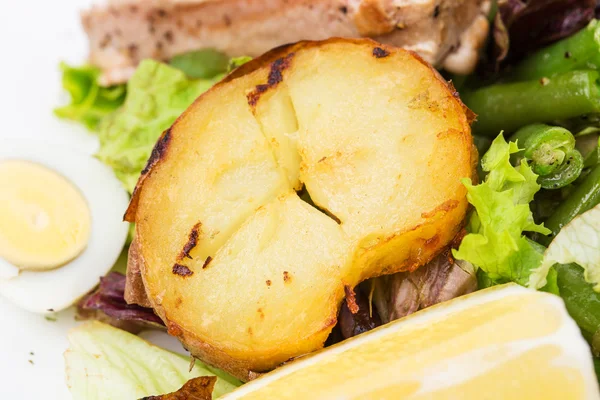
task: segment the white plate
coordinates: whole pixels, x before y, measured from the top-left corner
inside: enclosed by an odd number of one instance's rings
[[[96,151],[98,145],[95,137],[79,125],[58,120],[52,113],[52,109],[66,100],[60,85],[59,61],[63,60],[76,65],[84,62],[87,54],[87,42],[79,21],[79,11],[89,6],[92,0],[33,0],[7,2],[3,8],[3,20],[0,26],[0,42],[2,54],[0,58],[0,117],[2,122],[0,130],[0,147],[6,138],[17,136],[62,145],[92,154]],[[41,315],[29,313],[19,309],[0,297],[0,399],[71,399],[65,383],[63,353],[68,345],[66,337],[68,330],[78,324],[74,319],[73,309],[56,314],[54,322]],[[181,349],[178,345],[164,335],[153,333],[150,338],[174,349]]]

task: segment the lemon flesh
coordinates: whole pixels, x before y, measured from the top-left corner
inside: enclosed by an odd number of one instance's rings
[[[0,162],[0,257],[22,270],[47,270],[56,268],[67,263],[79,255],[85,248],[90,237],[91,217],[86,200],[75,186],[61,175],[39,164],[20,160],[7,160]]]
[[[309,395],[311,399],[461,399],[596,399],[600,398],[589,349],[575,324],[568,315],[560,298],[549,294],[531,291],[514,285],[506,285],[485,290],[435,306],[287,365],[231,393],[226,399],[281,399],[304,398]]]

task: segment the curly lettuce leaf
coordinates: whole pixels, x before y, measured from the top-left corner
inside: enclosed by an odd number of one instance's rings
[[[545,253],[541,265],[530,275],[529,286],[535,288],[541,287],[546,284],[548,272],[554,264],[566,264],[575,263],[583,268],[585,281],[591,284],[596,292],[600,292],[600,204],[573,219],[570,223],[564,226],[550,244]]]
[[[62,86],[68,93],[70,97],[70,104],[55,109],[54,112],[58,117],[72,120],[84,124],[89,130],[96,130],[101,120],[119,108],[125,102],[126,89],[125,85],[120,85],[109,87],[102,87],[96,82],[100,74],[100,69],[91,66],[73,67],[61,62],[60,67],[62,71]]]
[[[98,134],[101,146],[97,157],[112,168],[127,190],[132,192],[141,171],[150,155],[154,144],[162,132],[172,125],[175,120],[199,95],[209,89],[219,78],[195,80],[190,79],[180,70],[154,60],[143,60],[127,84],[127,97],[123,107],[102,121]]]
[[[235,389],[241,382],[223,372],[196,361],[190,372],[190,361],[182,356],[157,347],[134,335],[100,322],[95,321],[83,324],[69,333],[69,349],[65,352],[66,374],[67,382],[74,400],[129,400],[178,391],[189,379],[200,376],[218,376],[213,393],[214,399]]]
[[[512,142],[507,143],[501,133],[493,142],[490,148],[481,161],[483,171],[487,173],[485,181],[478,185],[473,185],[470,179],[464,179],[463,183],[468,189],[467,198],[475,209],[470,218],[467,228],[468,233],[463,240],[458,250],[454,250],[453,254],[456,259],[468,261],[480,268],[492,282],[515,282],[525,286],[528,282],[530,274],[541,264],[543,254],[538,245],[524,236],[523,232],[551,233],[548,229],[535,223],[529,205],[540,186],[536,182],[537,176],[524,161],[517,168],[510,165],[510,155],[519,151],[517,144]]]

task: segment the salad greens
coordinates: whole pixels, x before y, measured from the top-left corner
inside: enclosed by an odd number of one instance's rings
[[[527,285],[531,271],[540,265],[543,251],[524,235],[524,231],[548,234],[549,230],[535,223],[529,205],[540,186],[536,181],[538,177],[526,162],[521,162],[518,167],[513,167],[510,162],[510,155],[519,152],[516,142],[507,143],[501,133],[493,142],[490,148],[481,161],[483,171],[487,173],[485,181],[478,185],[473,185],[469,178],[463,181],[468,191],[467,198],[477,211],[472,213],[467,226],[468,233],[462,241],[458,250],[452,251],[455,258],[471,262],[485,272],[490,280],[497,283],[512,281],[523,285]]]
[[[116,110],[125,102],[126,89],[124,84],[111,87],[102,87],[96,82],[101,72],[98,68],[90,66],[74,67],[69,66],[65,63],[61,63],[60,67],[62,71],[62,83],[63,87],[68,93],[70,97],[70,104],[54,109],[56,115],[62,118],[69,119],[81,123],[91,130],[96,130],[102,119]]]
[[[248,62],[253,59],[251,58],[253,57],[245,56],[241,56],[239,57],[235,57],[231,59],[228,65],[228,72],[229,72]]]
[[[211,79],[217,81],[224,77],[225,72],[229,72],[251,60],[253,58],[246,56],[234,57],[230,59],[221,53],[211,49],[205,49],[182,54],[174,57],[170,60],[169,65],[182,71],[191,79]]]
[[[100,278],[100,282],[97,288],[82,298],[77,305],[77,317],[83,319],[92,319],[102,321],[133,333],[139,332],[144,329],[164,329],[165,326],[161,318],[155,314],[153,309],[134,304],[128,304],[125,299],[126,281],[126,277],[125,273],[116,272],[114,266],[113,270],[103,277]]]
[[[478,185],[473,185],[469,179],[464,180],[468,193],[468,200],[475,208],[469,219],[467,233],[457,250],[452,251],[455,258],[468,261],[479,268],[477,275],[480,288],[507,282],[515,282],[522,285],[545,290],[558,294],[559,288],[556,283],[557,273],[552,267],[556,264],[576,263],[585,270],[585,282],[595,284],[594,288],[600,290],[600,210],[599,205],[600,167],[596,166],[548,220],[553,228],[557,225],[553,217],[562,215],[564,223],[554,230],[535,223],[529,206],[540,188],[538,175],[534,173],[526,158],[521,159],[517,168],[510,163],[511,155],[520,153],[517,142],[507,142],[501,134],[493,142],[490,148],[481,161],[483,171],[487,174],[484,181]],[[526,232],[547,235],[554,232],[559,234],[550,242],[542,236],[540,241],[550,244],[548,249],[526,236]],[[572,203],[578,206],[567,209]]]
[[[590,168],[583,179],[560,204],[554,211],[550,217],[545,221],[545,225],[552,231],[552,235],[546,239],[542,238],[540,241],[544,244],[548,244],[551,238],[555,236],[561,229],[565,225],[578,215],[594,207],[600,203],[600,163]]]
[[[199,95],[207,90],[220,78],[194,80],[188,79],[182,71],[153,60],[143,60],[127,84],[127,97],[123,106],[101,122],[98,133],[100,141],[100,148],[97,157],[113,169],[128,191],[132,193],[140,173],[149,157],[155,143],[162,132],[172,125],[175,120]]]
[[[469,261],[477,267],[478,284],[480,288],[510,281],[526,286],[551,292],[562,297],[570,314],[580,327],[585,338],[589,341],[596,356],[600,356],[600,195],[600,117],[600,21],[592,20],[586,28],[575,34],[529,55],[506,71],[496,76],[496,81],[486,86],[476,79],[464,83],[461,98],[479,116],[472,128],[480,152],[488,151],[481,159],[482,184],[474,185],[467,180],[468,198],[474,209],[468,220],[467,233],[454,256]],[[511,134],[509,144],[499,135],[487,150],[486,138],[494,137],[502,129]],[[508,2],[499,7],[511,7]]]
[[[196,360],[192,369],[187,358],[155,346],[132,334],[96,321],[86,323],[71,331],[69,335],[69,347],[65,354],[67,382],[74,400],[122,400],[137,399],[152,395],[174,392],[190,379],[199,376],[218,376],[213,395],[214,399],[231,391],[241,384],[238,380],[219,370],[210,367]]]
[[[169,65],[182,71],[191,79],[211,79],[227,70],[229,63],[229,58],[220,52],[210,49],[203,49],[178,55],[174,57],[169,61]]]
[[[559,233],[550,244],[545,253],[540,266],[530,275],[529,287],[538,288],[546,284],[546,277],[549,270],[553,265],[559,263],[563,264],[574,263],[583,268],[585,281],[592,284],[595,291],[600,292],[600,205],[578,216],[561,229]]]
[[[591,342],[593,351],[597,357],[600,353],[600,342],[598,342],[600,329],[600,293],[593,290],[592,284],[586,282],[583,276],[584,272],[582,268],[575,264],[557,264],[554,268],[557,274],[557,283],[560,294],[570,315],[577,323],[586,339]]]
[[[213,50],[201,50],[180,55],[171,60],[171,66],[154,60],[146,60],[142,61],[126,85],[120,85],[108,88],[99,86],[97,82],[100,72],[97,68],[86,66],[76,68],[61,64],[63,75],[63,86],[71,98],[71,104],[54,109],[57,116],[83,123],[89,129],[96,132],[100,141],[100,148],[97,157],[112,168],[127,190],[131,193],[157,139],[193,101],[197,97],[211,87],[223,77],[225,73],[249,61],[251,57],[240,57],[229,60],[226,56]]]

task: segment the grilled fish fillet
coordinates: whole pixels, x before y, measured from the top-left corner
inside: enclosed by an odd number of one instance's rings
[[[331,37],[370,37],[381,42],[413,50],[428,62],[457,73],[470,73],[476,64],[478,52],[485,40],[489,27],[486,16],[490,0],[114,0],[82,12],[82,22],[90,43],[89,62],[103,70],[101,80],[103,84],[121,83],[127,80],[141,60],[147,58],[167,60],[178,54],[203,48],[213,48],[232,56],[257,56],[277,46],[301,40],[319,40]]]

